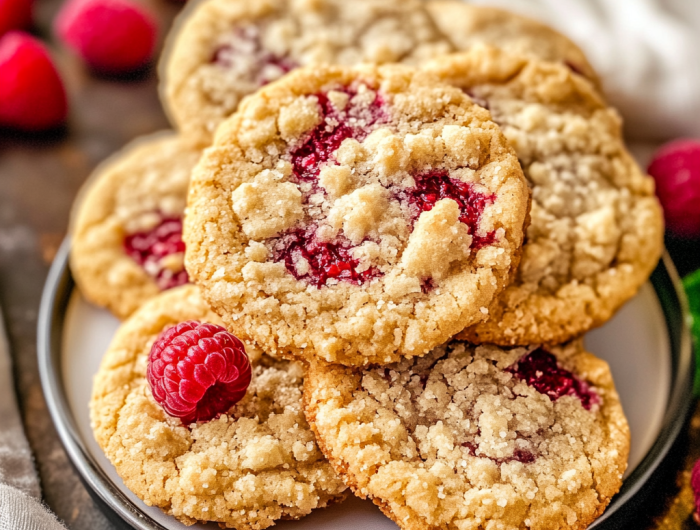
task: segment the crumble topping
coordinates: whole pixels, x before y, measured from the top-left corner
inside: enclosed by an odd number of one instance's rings
[[[474,346],[454,340],[424,356],[361,371],[336,365],[313,365],[307,375],[305,390],[306,414],[326,456],[356,493],[379,502],[387,514],[406,528],[440,528],[453,529],[497,527],[514,528],[586,527],[601,513],[620,486],[629,447],[629,432],[607,364],[584,352],[579,342],[547,349],[520,348],[506,349],[491,345]],[[530,373],[533,358],[549,359],[553,373]]]
[[[220,320],[203,301],[196,287],[189,285],[171,290],[149,301],[121,326],[105,356],[95,380],[90,405],[92,425],[96,439],[128,488],[148,505],[157,506],[187,525],[199,522],[213,521],[235,528],[260,529],[269,527],[282,518],[299,518],[344,496],[344,485],[320,452],[302,410],[303,368],[297,363],[275,360],[250,346],[246,347],[253,369],[251,382],[243,399],[216,420],[184,426],[178,418],[170,417],[154,399],[146,379],[147,360],[151,345],[164,328],[190,319],[219,324]]]
[[[520,265],[514,281],[490,308],[491,319],[465,330],[460,337],[473,342],[493,342],[505,345],[563,342],[607,321],[621,305],[634,295],[656,265],[662,249],[663,222],[652,179],[643,173],[626,150],[617,113],[606,105],[591,84],[561,64],[549,63],[477,45],[471,51],[436,59],[425,68],[445,81],[468,92],[481,104],[485,103],[515,150],[532,190],[531,219]]]
[[[191,172],[201,155],[201,150],[170,132],[138,139],[98,167],[85,185],[76,202],[71,222],[71,269],[81,292],[91,302],[108,308],[120,318],[125,318],[150,298],[167,289],[188,282],[188,277],[184,267],[184,244],[181,237],[182,224]]]
[[[449,40],[440,34],[421,2],[414,0],[358,0],[351,2],[340,0],[263,0],[254,2],[213,0],[203,3],[183,26],[167,64],[165,89],[174,118],[187,134],[208,143],[220,122],[234,112],[244,97],[296,67],[327,64],[354,65],[364,63],[380,64],[401,62],[411,64],[451,51]]]
[[[194,173],[185,232],[188,271],[204,289],[205,295],[235,333],[278,355],[307,358],[316,357],[352,364],[392,361],[402,355],[422,355],[464,327],[487,316],[482,310],[502,287],[518,257],[529,194],[516,161],[487,112],[472,103],[461,91],[435,82],[433,78],[399,66],[355,68],[325,67],[298,70],[247,99],[239,113],[221,126],[216,141]]]

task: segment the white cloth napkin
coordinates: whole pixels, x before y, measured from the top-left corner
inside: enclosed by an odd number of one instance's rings
[[[700,137],[700,1],[696,0],[468,0],[475,4],[499,6],[539,20],[557,29],[571,38],[582,48],[602,78],[606,95],[611,104],[619,109],[625,120],[627,137],[636,140],[657,141],[680,137]]]
[[[11,362],[8,344],[4,331],[2,313],[0,312],[0,522],[0,530],[65,530],[64,526],[58,522],[55,516],[41,504],[41,495],[39,483],[30,449],[24,433],[15,398]]]

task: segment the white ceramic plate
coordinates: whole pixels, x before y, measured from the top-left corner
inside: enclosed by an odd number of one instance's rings
[[[588,350],[609,362],[631,427],[632,443],[628,476],[642,460],[656,440],[663,423],[671,382],[671,357],[667,327],[663,312],[652,286],[648,283],[612,320],[603,327],[588,334],[585,339]],[[93,376],[97,372],[102,356],[119,324],[118,320],[105,311],[88,304],[75,290],[68,306],[64,325],[61,364],[61,374],[68,405],[86,449],[111,481],[142,511],[167,529],[204,528],[219,528],[215,525],[185,526],[156,508],[148,507],[126,488],[94,440],[90,426],[88,408]],[[336,530],[372,530],[397,529],[396,525],[388,519],[369,501],[350,498],[346,502],[318,511],[299,521],[282,521],[275,528],[282,530],[318,530],[332,528]]]

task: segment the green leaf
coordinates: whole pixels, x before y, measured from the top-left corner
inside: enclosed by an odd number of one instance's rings
[[[696,396],[700,396],[700,269],[699,269],[683,278],[683,283],[688,300],[692,319],[692,325],[691,330],[693,338],[695,357],[695,363],[696,369],[694,383],[694,391]]]

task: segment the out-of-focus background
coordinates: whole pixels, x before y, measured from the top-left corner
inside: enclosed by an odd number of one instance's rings
[[[89,497],[69,463],[50,420],[40,386],[36,357],[36,322],[40,296],[49,265],[67,231],[71,202],[94,166],[135,137],[169,127],[157,96],[157,77],[154,65],[125,77],[98,75],[88,70],[78,57],[64,49],[52,33],[51,24],[63,0],[36,0],[33,33],[46,43],[66,86],[70,111],[66,125],[48,132],[23,134],[10,129],[0,130],[0,298],[13,355],[15,381],[26,432],[34,452],[46,503],[72,530],[97,530],[114,528]],[[473,3],[502,6],[548,23],[579,43],[602,78],[607,97],[622,113],[632,150],[644,166],[662,142],[683,137],[700,137],[700,0],[478,0]],[[667,245],[682,275],[700,267],[700,246],[699,241],[667,237]],[[149,0],[145,3],[161,25],[158,49],[172,21],[184,4],[176,0]],[[672,469],[659,487],[658,506],[650,506],[635,528],[649,527],[654,517],[661,514],[675,491],[675,474]]]
[[[679,137],[700,136],[700,35],[700,2],[685,0],[472,0],[474,4],[497,6],[540,20],[567,35],[581,47],[603,80],[606,96],[610,103],[619,109],[625,118],[626,132],[630,140],[657,142]]]
[[[54,255],[67,230],[70,207],[81,185],[98,163],[135,137],[169,127],[157,94],[157,76],[153,67],[122,79],[96,75],[88,70],[80,59],[60,45],[51,28],[54,17],[61,7],[63,0],[38,0],[35,4],[35,25],[32,32],[46,42],[66,86],[70,110],[66,125],[60,129],[41,133],[20,133],[10,130],[0,131],[0,297],[14,364],[14,377],[19,405],[28,439],[35,456],[45,502],[71,530],[103,530],[115,528],[100,511],[89,496],[63,450],[48,413],[39,380],[36,355],[36,335],[37,315],[43,283]],[[160,24],[159,52],[164,34],[185,3],[175,0],[152,0],[146,4]]]

